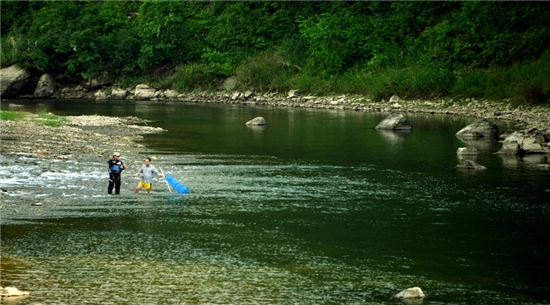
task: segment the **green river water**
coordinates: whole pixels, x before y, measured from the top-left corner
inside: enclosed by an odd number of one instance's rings
[[[522,160],[491,155],[494,146],[476,160],[489,169],[475,174],[455,170],[457,148],[464,145],[453,134],[471,120],[449,116],[409,115],[415,129],[409,133],[378,132],[374,128],[385,114],[166,103],[45,101],[39,106],[60,115],[95,114],[114,116],[136,116],[154,121],[149,124],[167,129],[167,133],[145,136],[143,156],[154,155],[157,163],[191,188],[188,197],[168,193],[159,179],[154,195],[132,195],[139,160],[128,160],[121,197],[106,196],[106,160],[69,161],[21,160],[13,162],[3,157],[0,186],[20,193],[3,197],[1,227],[1,286],[16,286],[31,293],[28,298],[7,304],[262,304],[401,304],[390,296],[407,287],[420,286],[428,296],[422,304],[550,304],[550,172],[531,168],[530,162],[539,162],[541,157]],[[261,114],[271,123],[265,128],[247,128],[244,122]],[[44,201],[44,206],[30,206],[32,200]],[[57,171],[43,171],[45,161]],[[26,107],[35,110],[36,101]]]

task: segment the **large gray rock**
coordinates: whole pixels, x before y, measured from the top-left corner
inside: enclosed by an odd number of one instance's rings
[[[483,170],[487,169],[486,167],[472,160],[463,160],[461,164],[456,165],[457,170],[458,169],[467,170]]]
[[[157,90],[148,86],[149,85],[143,84],[139,84],[135,87],[135,91],[134,95],[136,99],[150,99],[154,97]]]
[[[532,130],[527,134],[520,132],[514,132],[510,134],[505,138],[503,142],[502,147],[497,153],[503,155],[510,155],[533,154],[550,153],[550,149],[546,144],[544,135],[540,131],[536,130]]]
[[[25,70],[21,68],[16,65],[13,65],[7,68],[0,69],[0,96],[7,97],[16,96],[21,88],[22,88],[30,78],[30,74]]]
[[[43,98],[50,97],[55,91],[55,87],[56,87],[54,78],[51,75],[47,74],[43,74],[40,78],[35,89],[34,94],[35,97]]]
[[[485,119],[480,119],[476,121],[465,127],[456,133],[456,136],[462,139],[476,139],[480,138],[497,139],[499,131],[497,126],[489,121]]]
[[[126,98],[128,91],[125,89],[117,87],[111,89],[111,99],[116,99],[118,100]]]
[[[401,114],[391,114],[379,123],[376,127],[376,129],[391,130],[411,130],[412,128],[412,124]]]
[[[267,124],[265,118],[261,117],[256,117],[246,122],[246,125],[258,126],[262,126]]]
[[[546,153],[547,151],[539,141],[534,137],[529,136],[525,138],[524,139],[521,148],[525,154],[531,154]]]

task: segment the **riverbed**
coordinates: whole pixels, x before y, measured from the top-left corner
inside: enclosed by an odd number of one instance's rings
[[[491,146],[476,160],[489,169],[479,172],[456,171],[456,149],[464,145],[453,134],[468,123],[470,118],[417,114],[408,116],[415,128],[411,133],[378,132],[373,128],[386,115],[379,113],[278,109],[256,106],[191,105],[176,103],[35,101],[24,106],[28,111],[45,110],[61,115],[134,116],[148,120],[151,126],[164,128],[166,133],[145,135],[139,144],[143,145],[126,160],[122,196],[106,196],[106,160],[95,157],[62,160],[26,157],[3,157],[0,186],[9,191],[1,198],[2,286],[14,286],[32,293],[19,304],[131,304],[399,304],[390,297],[406,287],[420,286],[428,296],[423,304],[550,304],[550,265],[550,172],[530,166],[545,160],[492,155],[499,148]],[[168,192],[162,180],[155,181],[153,195],[131,194],[142,157],[154,156],[154,162],[190,187],[191,193],[185,197]],[[243,123],[260,114],[270,123],[265,127],[248,127]],[[501,132],[514,127],[500,122]]]

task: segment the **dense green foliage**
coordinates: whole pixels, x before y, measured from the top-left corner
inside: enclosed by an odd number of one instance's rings
[[[407,97],[431,97],[451,95],[497,98],[513,98],[519,102],[535,103],[545,101],[550,97],[549,56],[550,30],[550,4],[545,2],[191,2],[169,1],[115,2],[8,2],[2,1],[2,66],[17,62],[38,71],[52,73],[68,80],[87,79],[104,72],[117,76],[123,84],[137,79],[155,81],[158,85],[182,90],[217,89],[226,77],[235,75],[243,89],[280,90],[295,88],[314,93],[359,93],[383,99],[395,93]]]

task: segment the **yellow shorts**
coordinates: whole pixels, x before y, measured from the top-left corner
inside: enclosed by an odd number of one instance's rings
[[[143,181],[142,181],[138,183],[138,187],[142,187],[146,189],[147,190],[151,189],[151,185],[152,187],[151,183],[147,183]]]

